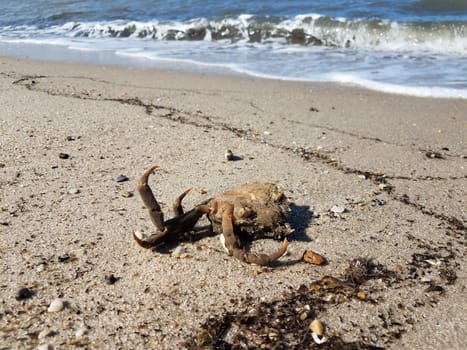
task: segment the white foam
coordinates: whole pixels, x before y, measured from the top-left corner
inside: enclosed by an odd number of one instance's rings
[[[325,80],[328,81],[359,86],[370,89],[395,94],[400,94],[421,97],[457,98],[467,99],[467,90],[451,89],[450,88],[418,86],[405,86],[368,80],[352,74],[330,73],[325,76]]]

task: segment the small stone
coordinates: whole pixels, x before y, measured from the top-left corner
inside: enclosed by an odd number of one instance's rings
[[[130,179],[126,176],[124,175],[120,175],[116,178],[116,182],[118,182],[118,183],[127,181]]]
[[[129,198],[133,196],[133,193],[129,191],[124,191],[120,192],[122,197],[127,198]]]
[[[308,250],[304,252],[303,257],[303,261],[312,264],[317,265],[321,265],[325,264],[326,261],[324,257],[310,250]]]
[[[177,258],[181,257],[184,252],[184,250],[183,246],[179,245],[174,249],[173,253],[172,251],[172,256],[176,257]]]
[[[62,159],[69,159],[70,155],[66,153],[59,153],[59,158]]]
[[[367,295],[364,291],[360,290],[356,293],[357,298],[363,301],[366,301],[367,299]]]
[[[42,344],[37,347],[37,350],[53,350],[54,348],[52,344]]]
[[[71,194],[79,194],[80,192],[80,190],[76,188],[72,188],[68,190],[68,193]]]
[[[384,200],[376,199],[373,201],[377,204],[375,205],[382,206],[386,204],[386,202]]]
[[[324,332],[324,328],[323,325],[320,320],[316,319],[315,319],[310,323],[309,327],[310,331],[321,337],[322,336]]]
[[[105,278],[107,284],[112,285],[116,283],[117,281],[121,279],[121,277],[117,277],[112,274],[108,275],[106,275]]]
[[[335,205],[331,207],[330,211],[336,214],[340,214],[345,212],[346,210],[347,209],[343,206],[339,205]]]
[[[78,338],[79,338],[85,335],[86,331],[87,331],[86,328],[82,327],[84,328],[80,328],[75,332],[75,336]]]
[[[35,291],[28,288],[21,288],[17,293],[15,297],[16,300],[19,301],[25,300],[33,297],[36,293]]]
[[[65,304],[63,300],[59,298],[53,300],[47,310],[50,313],[55,312],[59,312],[63,310],[65,306]]]
[[[226,149],[224,156],[226,161],[232,161],[234,159],[234,155],[232,151],[229,148],[227,151]]]

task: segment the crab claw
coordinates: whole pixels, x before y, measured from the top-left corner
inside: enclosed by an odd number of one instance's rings
[[[259,254],[255,254],[247,252],[243,252],[244,255],[243,255],[246,262],[258,265],[269,265],[269,264],[283,256],[287,251],[288,245],[289,244],[287,238],[285,238],[283,242],[281,247],[275,252],[271,254],[265,254],[263,253]]]
[[[276,252],[269,254],[263,254],[265,253],[257,254],[251,253],[239,247],[239,244],[235,238],[233,224],[233,215],[234,205],[228,205],[223,214],[222,225],[223,232],[221,235],[221,241],[224,247],[229,254],[242,261],[253,264],[260,265],[268,265],[282,256],[286,253],[288,246],[288,240],[284,239],[281,247]]]
[[[158,243],[159,243],[160,239],[162,236],[155,234],[156,235],[146,236],[141,233],[141,231],[136,230],[138,231],[133,231],[133,237],[136,242],[142,247],[148,249],[153,247]]]

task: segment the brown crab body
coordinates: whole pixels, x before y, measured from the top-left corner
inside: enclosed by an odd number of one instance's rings
[[[247,236],[253,239],[269,238],[282,239],[286,237],[291,231],[288,221],[289,211],[289,203],[286,197],[283,193],[275,184],[270,183],[254,182],[256,183],[246,184],[232,190],[228,191],[217,197],[211,200],[215,208],[223,208],[229,205],[233,205],[233,222],[234,230],[237,235]],[[223,209],[209,213],[208,217],[211,222],[214,232],[222,234],[222,223]]]
[[[288,242],[286,238],[279,250],[270,254],[253,254],[242,248],[240,236],[246,236],[251,239],[268,238],[282,239],[292,231],[288,223],[289,203],[282,191],[275,184],[257,182],[240,186],[221,195],[206,201],[185,213],[181,202],[190,189],[186,191],[175,200],[173,207],[175,217],[165,221],[161,209],[148,184],[148,177],[158,166],[154,166],[147,170],[142,176],[138,186],[138,190],[156,228],[156,232],[148,237],[142,237],[134,233],[135,240],[142,246],[148,248],[153,246],[164,240],[167,235],[177,235],[188,232],[193,228],[200,217],[206,214],[210,221],[214,232],[219,234],[224,247],[229,254],[243,261],[260,265],[266,265],[282,256],[287,250]]]

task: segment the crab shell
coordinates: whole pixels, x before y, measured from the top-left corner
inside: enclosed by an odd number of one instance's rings
[[[256,182],[254,183],[246,184],[226,192],[219,196],[212,199],[210,203],[213,209],[208,216],[215,233],[222,233],[222,223],[223,209],[228,205],[234,205],[233,220],[233,224],[235,232],[238,236],[246,235],[249,239],[272,238],[281,240],[292,232],[288,220],[290,209],[288,200],[284,194],[275,184],[269,183]]]

